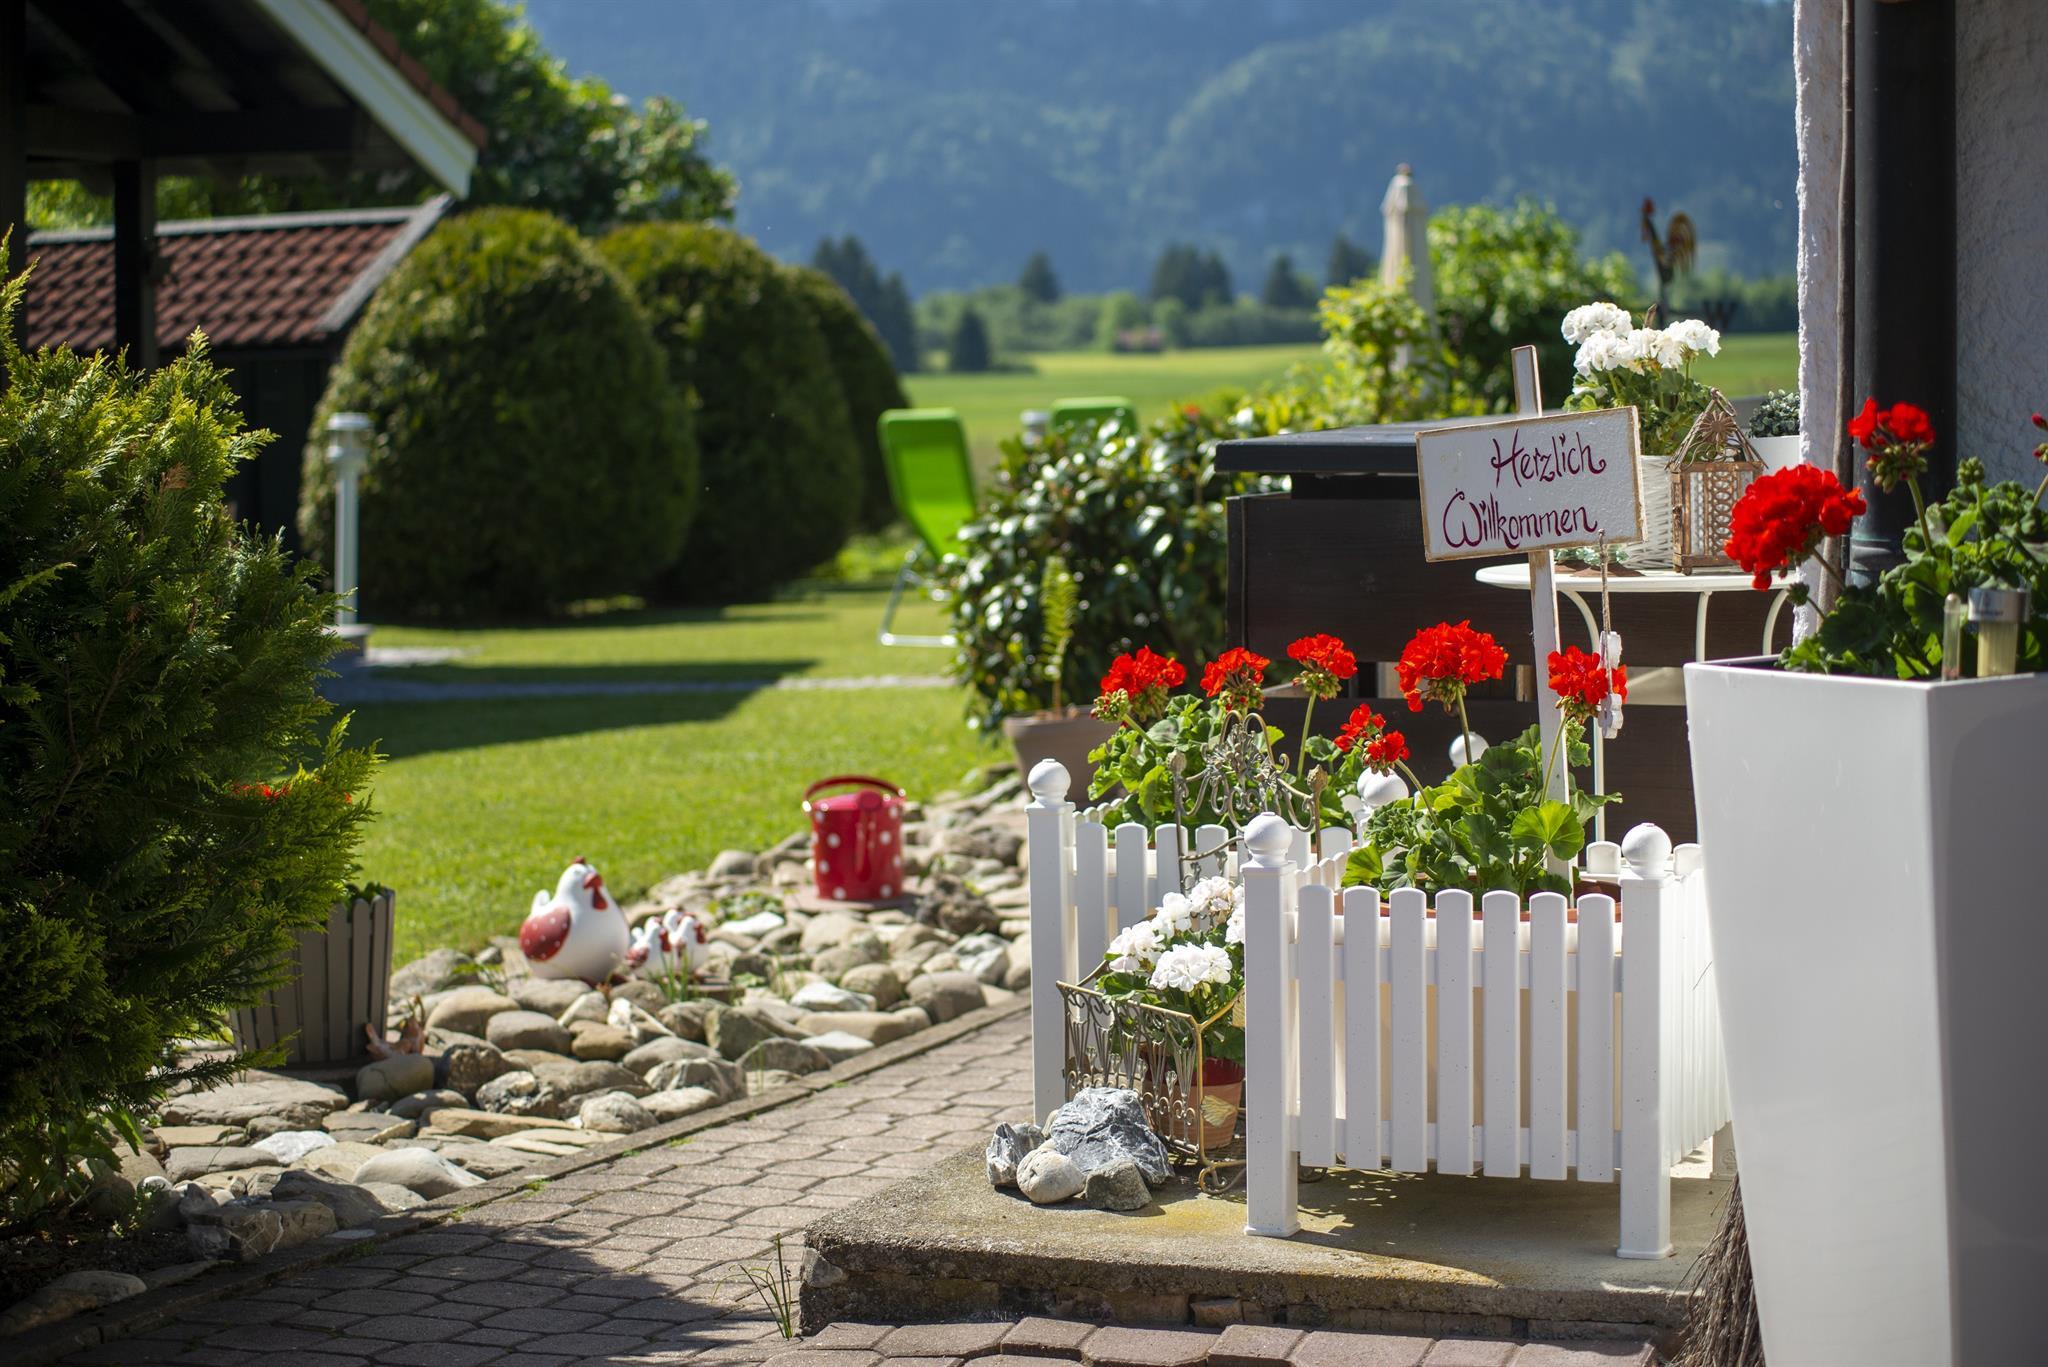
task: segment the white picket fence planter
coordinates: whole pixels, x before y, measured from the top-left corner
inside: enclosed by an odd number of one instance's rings
[[[1575,925],[1560,894],[1537,894],[1524,903],[1512,892],[1441,893],[1432,909],[1419,889],[1397,890],[1383,911],[1372,889],[1335,890],[1331,880],[1297,877],[1292,833],[1274,817],[1259,817],[1246,832],[1246,896],[1248,1232],[1282,1237],[1298,1231],[1298,1166],[1561,1179],[1621,1183],[1619,1257],[1660,1258],[1671,1254],[1669,1168],[1725,1126],[1728,1112],[1703,877],[1696,845],[1673,851],[1660,830],[1632,833],[1618,921],[1612,897],[1579,897]],[[1594,846],[1588,859],[1616,859],[1614,846]]]

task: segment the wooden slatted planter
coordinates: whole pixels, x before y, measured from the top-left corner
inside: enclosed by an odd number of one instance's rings
[[[391,973],[395,894],[386,888],[373,898],[334,903],[325,928],[300,932],[292,963],[293,977],[270,992],[253,1007],[235,1010],[231,1022],[236,1045],[245,1050],[285,1044],[288,1067],[302,1068],[341,1065],[360,1061],[366,1054],[366,1026],[381,1036],[386,1026],[386,1001]]]

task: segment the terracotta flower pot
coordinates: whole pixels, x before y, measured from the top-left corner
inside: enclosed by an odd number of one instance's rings
[[[1055,759],[1067,770],[1071,781],[1070,791],[1085,805],[1093,770],[1087,755],[1110,736],[1115,726],[1095,718],[1086,708],[1070,707],[1065,709],[1007,717],[1002,721],[1003,730],[1013,747],[1021,774],[1029,775],[1036,764],[1043,759]]]

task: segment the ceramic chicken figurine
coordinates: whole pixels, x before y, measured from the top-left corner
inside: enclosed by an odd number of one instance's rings
[[[537,892],[520,932],[520,948],[536,978],[581,979],[596,986],[609,978],[623,964],[629,950],[629,930],[624,911],[606,894],[602,877],[581,856],[562,873],[554,893]]]
[[[633,969],[653,975],[667,975],[683,972],[693,973],[704,964],[708,956],[705,932],[695,916],[672,909],[660,918],[650,918],[634,929],[631,947],[627,954],[627,963]]]

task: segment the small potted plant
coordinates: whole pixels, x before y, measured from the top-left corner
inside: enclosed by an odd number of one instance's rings
[[[1002,721],[1002,731],[1011,744],[1021,773],[1028,774],[1039,761],[1050,758],[1061,762],[1075,779],[1085,784],[1091,776],[1090,754],[1111,729],[1083,707],[1065,704],[1062,683],[1079,608],[1079,582],[1064,560],[1057,555],[1047,558],[1040,584],[1041,635],[1032,673],[1047,691],[1040,697],[1020,697]],[[1042,699],[1045,706],[1028,710]]]
[[[1800,396],[1797,390],[1781,390],[1768,393],[1752,416],[1748,427],[1752,446],[1771,471],[1775,471],[1801,461],[1800,420]]]
[[[1640,458],[1644,540],[1623,546],[1629,564],[1637,568],[1669,567],[1672,555],[1670,475],[1674,454],[1712,397],[1712,391],[1690,373],[1695,359],[1719,353],[1720,333],[1699,319],[1686,319],[1663,328],[1635,325],[1633,317],[1618,305],[1602,301],[1571,310],[1562,322],[1562,336],[1577,346],[1574,387],[1564,408],[1575,411],[1634,406],[1638,412],[1643,453]]]
[[[2043,1284],[2048,1260],[2032,1231],[2048,1203],[2048,1179],[2033,1158],[2039,1108],[2029,1083],[2048,1014],[2037,967],[2048,958],[2041,874],[2032,863],[2048,752],[2048,524],[2040,487],[1988,482],[1978,461],[1960,461],[1954,491],[1930,504],[1918,486],[1936,432],[1923,410],[1869,401],[1849,426],[1880,489],[1906,488],[1916,505],[1898,563],[1867,584],[1844,584],[1816,630],[1778,656],[1685,666],[1692,759],[1731,1095],[1741,1146],[1743,1204],[1766,1354],[1773,1361],[2007,1362],[2038,1356],[2038,1333],[2006,1288]],[[1756,480],[1734,511],[1728,552],[1763,590],[1851,527],[1866,501],[1825,468],[1796,464]],[[1879,1202],[1849,1158],[1882,1134],[1887,1181]]]

